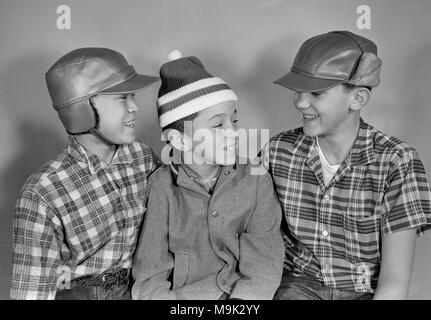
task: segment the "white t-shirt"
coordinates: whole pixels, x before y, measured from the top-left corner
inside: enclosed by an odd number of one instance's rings
[[[340,165],[331,165],[327,160],[319,144],[319,141],[317,137],[316,139],[317,143],[317,147],[321,164],[323,173],[324,183],[327,186],[331,181],[338,169]]]

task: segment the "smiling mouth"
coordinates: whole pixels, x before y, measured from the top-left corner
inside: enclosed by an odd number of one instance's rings
[[[311,114],[302,114],[302,118],[306,121],[310,121],[318,119],[320,117],[319,115]]]
[[[134,120],[132,121],[124,122],[124,125],[130,128],[134,128],[135,126],[135,122]]]

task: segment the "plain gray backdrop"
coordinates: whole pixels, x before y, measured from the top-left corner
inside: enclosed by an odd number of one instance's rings
[[[234,1],[194,0],[123,0],[72,0],[64,1],[0,0],[0,215],[0,298],[8,300],[12,250],[12,221],[14,205],[20,189],[28,176],[63,148],[66,142],[66,134],[50,102],[44,79],[44,72],[61,56],[74,48],[86,46],[102,46],[121,51],[140,73],[156,74],[172,49],[180,49],[184,55],[197,55],[210,72],[224,79],[239,95],[239,123],[246,128],[267,128],[273,134],[302,125],[300,119],[292,104],[292,94],[287,90],[271,83],[288,71],[298,48],[309,37],[332,30],[349,30],[373,39],[378,45],[383,64],[381,85],[374,90],[371,102],[363,113],[364,119],[385,133],[396,136],[414,146],[419,152],[426,168],[431,172],[431,128],[430,124],[431,56],[431,1],[373,0],[356,1],[352,0],[238,0]],[[410,290],[410,298],[431,299],[431,235],[425,234],[417,242],[413,275]],[[136,100],[143,110],[138,115],[139,137],[160,153],[161,144],[155,102],[159,85],[154,85],[136,96]],[[71,30],[57,29],[57,8],[61,5],[68,5],[71,10]],[[358,30],[356,21],[359,16],[356,10],[359,5],[368,5],[371,10],[371,29]]]

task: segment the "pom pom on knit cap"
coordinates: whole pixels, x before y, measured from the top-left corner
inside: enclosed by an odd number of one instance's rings
[[[179,59],[183,56],[182,55],[181,51],[180,51],[176,49],[174,50],[173,50],[169,53],[168,57],[168,61],[171,61]]]

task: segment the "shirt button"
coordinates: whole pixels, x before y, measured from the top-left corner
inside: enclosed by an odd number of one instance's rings
[[[324,237],[327,237],[329,233],[327,230],[324,230],[322,233]]]
[[[221,279],[221,283],[223,286],[227,284],[227,282],[224,278],[222,281]]]
[[[328,194],[325,194],[323,198],[325,199],[323,200],[328,200],[332,197]]]
[[[213,217],[217,217],[219,214],[217,210],[213,210],[215,211],[211,212],[211,214]]]

